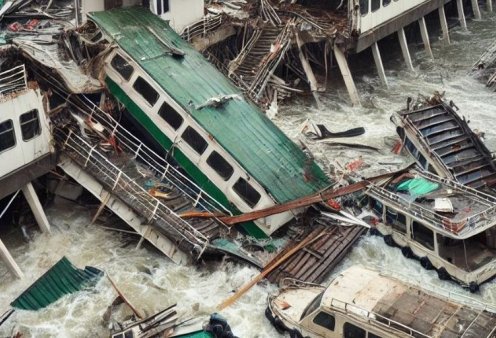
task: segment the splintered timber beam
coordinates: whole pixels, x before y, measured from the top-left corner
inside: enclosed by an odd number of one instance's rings
[[[379,76],[383,85],[387,88],[389,87],[382,60],[379,48],[377,42],[376,42],[371,46],[374,59]]]
[[[327,233],[321,232],[315,235],[307,237],[292,248],[286,252],[281,255],[283,256],[278,256],[272,261],[268,263],[261,273],[254,278],[249,282],[243,286],[234,294],[228,298],[218,305],[217,309],[222,310],[228,307],[234,303],[246,293],[250,289],[264,278],[271,272],[300,250],[313,243],[317,240],[322,237]]]
[[[421,35],[426,53],[433,59],[435,59],[434,58],[431,47],[430,42],[429,36],[425,19],[425,17],[423,17],[418,20],[419,24]]]
[[[359,95],[350,71],[347,60],[342,50],[335,44],[333,48],[335,57],[342,75],[350,97],[353,106],[361,106],[360,101]]]
[[[316,101],[318,109],[321,107],[320,101],[318,97],[317,91],[318,89],[318,85],[317,81],[310,64],[303,52],[303,43],[296,29],[293,26],[293,31],[295,36],[298,48],[298,55],[304,71],[309,82],[311,91]]]

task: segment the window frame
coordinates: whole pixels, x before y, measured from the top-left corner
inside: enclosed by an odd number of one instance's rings
[[[312,320],[312,323],[320,328],[322,328],[331,332],[334,332],[336,327],[336,321],[335,316],[325,311],[320,310],[317,314],[316,314]],[[327,316],[330,318],[332,318],[332,321],[330,321],[332,328],[324,325],[320,323],[316,322],[317,317],[322,316]]]
[[[203,155],[207,149],[209,145],[208,141],[194,128],[190,125],[188,125],[184,130],[181,135],[181,140],[182,140],[199,156]],[[196,143],[190,143],[191,139],[187,138],[185,138],[185,135],[189,135],[190,133],[196,137],[198,137],[203,141],[203,145],[204,145],[201,150],[194,144]]]
[[[385,221],[385,225],[390,226],[395,230],[405,235],[408,233],[408,228],[409,218],[404,213],[400,212],[393,208],[386,205],[385,208],[385,215],[384,219]],[[396,213],[396,218],[391,221],[389,221],[388,216],[388,215]],[[404,218],[404,222],[400,222],[402,221],[398,219],[400,218]],[[398,223],[400,224],[402,225],[398,225]]]
[[[157,103],[160,98],[160,93],[144,78],[140,75],[138,75],[136,79],[134,81],[132,87],[135,92],[140,95],[143,100],[151,107],[154,107]],[[144,84],[150,88],[147,88],[153,90],[154,93],[155,91],[156,96],[155,101],[154,99],[153,103],[146,98],[142,93],[142,92],[137,90],[136,86],[138,81],[143,81],[142,84]]]
[[[220,153],[215,150],[213,150],[209,155],[205,161],[210,168],[219,176],[222,180],[227,181],[233,176],[234,172],[235,171],[233,166],[223,157]],[[224,173],[223,172],[219,170],[214,166],[222,162],[223,161],[222,165],[226,165],[230,167],[230,172],[227,176],[222,174]],[[211,161],[212,156],[217,157],[215,156],[219,157]],[[212,166],[211,162],[215,163]]]
[[[11,119],[10,119],[0,122],[0,126],[1,125],[5,123],[10,122],[11,126],[10,130],[0,131],[0,138],[3,134],[7,133],[11,131],[13,135],[13,138],[14,142],[12,146],[5,148],[0,150],[0,154],[16,147],[17,143],[16,133],[14,123],[15,122]]]
[[[382,8],[382,0],[371,0],[370,5],[370,10],[372,13],[376,12]],[[374,5],[375,3],[378,4],[378,7],[374,9]]]
[[[358,338],[367,338],[367,334],[368,334],[367,330],[352,323],[346,321],[343,325],[343,338],[349,337],[346,335],[347,325],[354,327],[352,328],[355,329],[355,328],[361,331],[363,331],[363,336]]]
[[[24,113],[19,116],[19,123],[21,131],[22,140],[25,142],[28,142],[40,136],[42,132],[41,127],[40,115],[38,109],[35,108],[28,111]],[[32,136],[29,138],[25,138],[25,130],[22,128],[27,124],[34,122],[35,120],[37,123],[37,132]],[[35,111],[36,117],[24,122],[21,121],[22,117]]]
[[[422,223],[415,220],[412,220],[411,225],[411,238],[414,242],[431,251],[435,251],[436,234],[437,233]],[[429,240],[423,240],[426,239],[422,237],[426,235],[424,232],[420,237],[420,239],[414,235],[417,233],[422,233],[422,231],[415,231],[415,225],[422,227],[427,230],[431,233],[431,239]]]
[[[183,116],[166,101],[164,101],[159,108],[157,113],[167,124],[169,126],[174,130],[176,131],[180,129],[183,124],[185,120]],[[174,121],[174,125],[168,121],[171,121],[167,119],[163,116],[173,116],[171,115],[176,115],[173,117],[180,117],[181,121],[177,127],[175,127],[175,123]],[[167,110],[163,108],[167,106]]]
[[[232,189],[238,197],[240,197],[242,201],[252,209],[254,209],[258,203],[259,203],[262,198],[262,194],[250,184],[248,180],[244,179],[243,177],[239,177],[237,181],[232,185]],[[258,196],[257,201],[254,203],[248,199],[246,195],[236,188],[238,184],[242,184],[243,180],[245,182],[246,186],[250,187]]]
[[[110,61],[110,65],[113,71],[114,70],[124,81],[129,82],[129,81],[132,77],[135,71],[135,70],[134,66],[130,64],[126,58],[119,53],[115,53],[115,54]],[[127,64],[132,70],[128,77],[125,77],[119,70],[115,65],[114,67],[114,60],[117,58],[119,58],[126,62]]]

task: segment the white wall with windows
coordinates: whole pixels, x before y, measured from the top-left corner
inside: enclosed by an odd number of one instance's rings
[[[203,18],[204,14],[204,0],[150,0],[150,7],[151,11],[165,20],[169,21],[172,28],[179,33],[187,26]]]

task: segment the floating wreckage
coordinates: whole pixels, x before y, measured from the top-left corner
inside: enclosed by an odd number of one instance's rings
[[[491,193],[493,187],[496,183],[496,163],[491,153],[481,140],[481,134],[471,130],[465,118],[461,118],[454,109],[458,109],[453,102],[447,103],[438,94],[430,99],[424,99],[415,105],[410,103],[407,109],[394,114],[391,118],[392,122],[396,125],[398,134],[402,140],[404,147],[416,161],[419,167],[426,171],[431,171],[442,177],[448,178],[473,188],[484,190]]]
[[[436,269],[440,280],[452,279],[469,288],[472,293],[478,291],[479,285],[496,275],[496,198],[492,196],[450,180],[425,172],[409,171],[369,185],[365,193],[369,197],[365,204],[377,216],[371,220],[372,231],[383,236],[387,245],[400,247],[404,256],[419,259],[422,266],[427,269]]]
[[[481,57],[473,66],[471,73],[482,80],[486,81],[486,86],[491,89],[496,91],[496,41],[494,44],[488,47],[486,51]]]
[[[461,337],[494,337],[496,330],[496,309],[489,309],[483,304],[472,300],[465,305],[451,296],[445,298],[442,294],[435,294],[367,269],[355,266],[343,271],[326,287],[290,279],[285,280],[281,289],[277,294],[269,296],[266,316],[279,332],[289,332],[291,337],[368,337],[372,338],[383,337]]]

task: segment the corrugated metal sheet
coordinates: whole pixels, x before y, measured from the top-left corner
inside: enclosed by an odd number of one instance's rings
[[[143,8],[136,7],[91,13],[90,18],[127,53],[173,98],[221,145],[280,203],[313,193],[329,185],[329,181],[314,161],[308,160],[304,153],[253,104],[244,98],[242,92],[236,87],[198,52],[171,29],[167,23]],[[204,104],[214,96],[239,94],[240,98],[231,99],[217,108],[210,106],[199,110],[195,108]],[[171,56],[169,45],[185,53],[184,57]]]
[[[15,300],[10,305],[19,309],[30,310],[37,310],[45,307],[67,294],[73,293],[79,291],[85,287],[93,286],[103,274],[103,272],[93,267],[85,267],[84,270],[76,268],[66,257],[64,257],[34,283]]]

